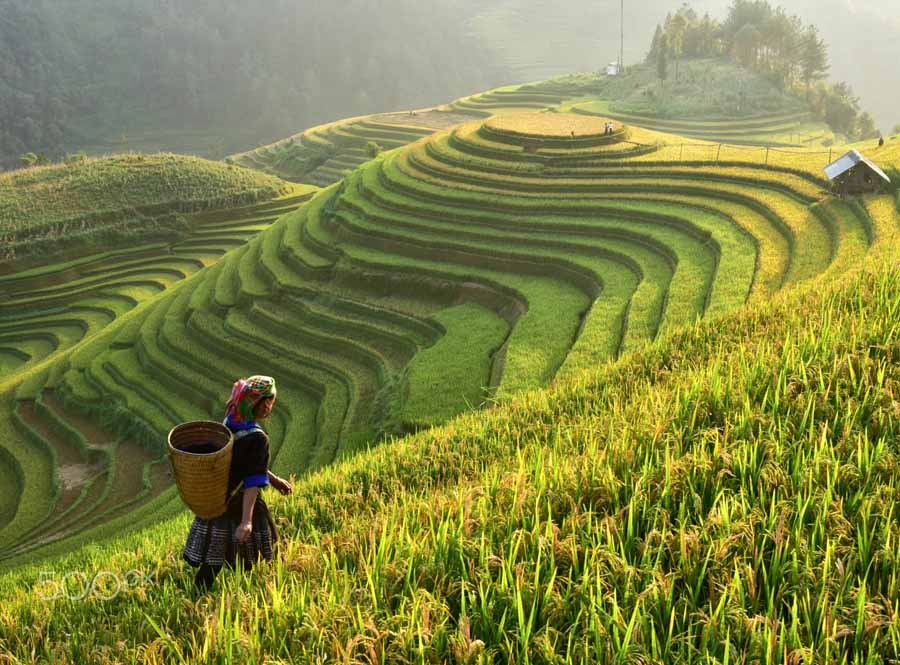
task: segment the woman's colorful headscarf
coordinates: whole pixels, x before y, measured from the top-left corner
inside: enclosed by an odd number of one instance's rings
[[[276,396],[275,380],[268,376],[255,375],[248,378],[240,379],[234,383],[231,395],[226,405],[226,422],[233,425],[241,425],[254,421],[253,409],[263,399]]]

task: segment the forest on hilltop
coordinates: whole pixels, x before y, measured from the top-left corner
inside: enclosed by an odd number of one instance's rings
[[[358,0],[336,3],[299,3],[294,0],[268,0],[263,3],[203,0],[0,0],[0,163],[0,167],[17,165],[21,154],[32,152],[55,156],[115,139],[126,149],[147,149],[138,135],[141,128],[150,133],[172,126],[187,135],[192,129],[203,135],[202,146],[168,146],[218,156],[339,117],[430,104],[501,82],[480,43],[446,26],[463,23],[457,14],[465,11],[464,3],[445,1],[425,4],[409,0],[387,0],[376,5]]]
[[[512,71],[511,83],[523,83],[579,71],[593,71],[618,57],[620,35],[619,0],[570,0],[563,5],[553,0],[492,0],[481,5],[471,19],[472,30],[487,41],[496,53],[496,62]],[[860,98],[860,105],[873,115],[880,130],[888,131],[900,121],[900,69],[890,65],[900,59],[900,40],[896,39],[900,26],[900,3],[869,0],[776,0],[775,4],[782,4],[788,17],[799,16],[803,23],[815,25],[828,46],[830,55],[830,79],[847,81]],[[624,61],[629,64],[643,60],[657,24],[677,10],[682,0],[643,0],[624,3]],[[718,20],[725,17],[732,0],[691,0],[690,5],[701,17],[705,13]]]
[[[844,82],[832,84],[825,81],[830,69],[828,47],[815,25],[803,23],[798,16],[789,14],[782,6],[772,5],[766,0],[735,0],[731,5],[724,20],[720,21],[706,13],[702,17],[686,2],[657,27],[645,62],[656,66],[660,79],[665,80],[673,74],[677,84],[681,59],[726,56],[744,68],[765,76],[784,90],[803,98],[813,113],[825,120],[834,131],[855,139],[871,138],[879,134],[872,116],[861,108],[851,86]]]

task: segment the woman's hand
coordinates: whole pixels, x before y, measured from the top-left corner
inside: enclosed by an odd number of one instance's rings
[[[280,493],[284,495],[288,495],[292,493],[293,488],[291,483],[271,473],[270,480],[270,485]]]
[[[247,521],[241,523],[235,532],[235,539],[238,544],[243,544],[248,541],[252,532],[252,522]]]

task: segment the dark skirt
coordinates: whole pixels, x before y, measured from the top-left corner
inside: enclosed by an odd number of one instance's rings
[[[251,537],[244,544],[238,544],[235,539],[235,532],[240,524],[240,517],[233,510],[218,518],[207,521],[197,516],[191,526],[183,554],[183,559],[195,568],[205,563],[211,566],[220,566],[225,565],[234,567],[239,560],[245,569],[249,569],[260,559],[271,560],[275,553],[277,538],[277,531],[266,504],[259,498],[254,506]]]

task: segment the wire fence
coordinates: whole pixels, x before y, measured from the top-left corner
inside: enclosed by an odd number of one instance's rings
[[[643,158],[648,161],[658,160],[663,161],[730,163],[738,162],[766,166],[776,166],[812,172],[819,172],[832,162],[837,155],[833,149],[817,151],[801,148],[796,149],[761,146],[745,146],[721,143],[717,144],[682,143],[680,144],[657,144],[657,150]]]

